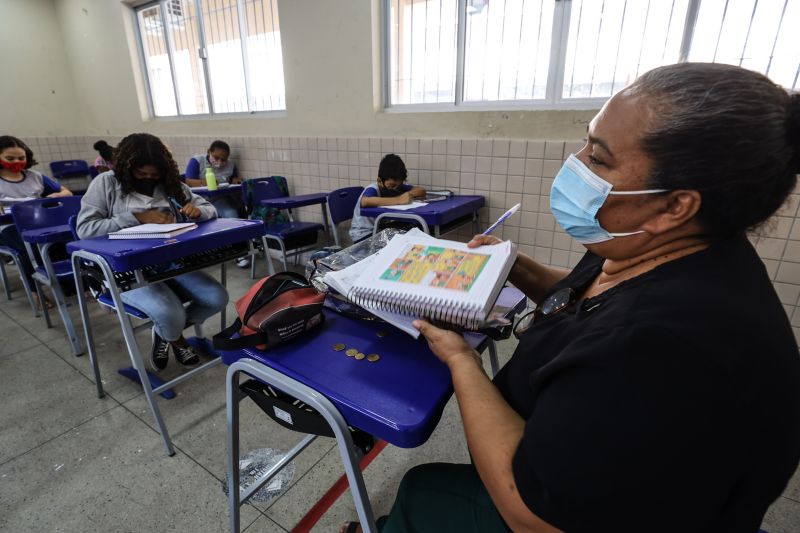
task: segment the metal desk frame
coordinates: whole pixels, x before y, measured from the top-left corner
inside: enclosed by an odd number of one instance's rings
[[[82,279],[83,261],[89,261],[96,264],[101,270],[109,290],[123,335],[130,359],[141,383],[150,410],[156,423],[168,456],[174,455],[175,451],[166,426],[157,403],[157,395],[174,387],[223,362],[217,357],[157,387],[153,388],[135,337],[135,333],[149,326],[151,322],[147,321],[134,327],[128,314],[125,310],[126,305],[121,298],[121,291],[114,280],[113,269],[102,255],[80,249],[72,251],[72,262],[80,311],[83,322],[89,356],[95,380],[98,398],[102,398],[104,394],[87,305],[83,296],[85,288]],[[138,286],[132,288],[148,285],[141,268],[134,270]],[[220,263],[222,285],[226,287],[226,262]],[[196,335],[202,338],[202,331],[200,325],[194,325]],[[221,315],[222,325],[225,325],[226,310],[223,308]],[[252,249],[251,235],[244,239]],[[210,249],[215,246],[209,246],[204,249]],[[197,270],[206,267],[198,266]]]

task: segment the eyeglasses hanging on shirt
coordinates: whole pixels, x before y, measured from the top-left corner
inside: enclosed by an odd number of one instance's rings
[[[571,288],[562,288],[550,295],[535,309],[520,317],[513,329],[514,336],[518,339],[540,318],[554,315],[559,313],[575,303],[576,299],[576,292]]]

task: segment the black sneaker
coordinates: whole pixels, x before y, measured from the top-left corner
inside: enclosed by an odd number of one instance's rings
[[[173,346],[173,352],[177,360],[181,365],[186,366],[193,366],[199,363],[200,360],[198,355],[194,348],[190,346],[183,347]]]
[[[151,331],[152,344],[150,360],[151,366],[157,372],[163,371],[167,366],[169,358],[169,343],[163,339],[156,333],[153,327]]]

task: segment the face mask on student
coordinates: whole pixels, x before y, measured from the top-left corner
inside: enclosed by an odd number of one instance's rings
[[[655,194],[669,191],[665,189],[657,189],[633,191],[612,191],[612,185],[593,172],[574,155],[570,155],[556,176],[550,193],[550,207],[556,221],[569,235],[582,244],[592,244],[607,241],[615,238],[644,233],[644,230],[612,233],[601,227],[596,215],[609,195]]]
[[[0,165],[10,171],[16,173],[20,172],[25,169],[27,162],[25,161],[15,161],[11,162],[3,160],[0,160]]]
[[[382,185],[379,185],[380,197],[396,197],[401,195],[406,191],[403,191],[401,187],[395,189],[391,189],[386,187]]]
[[[139,193],[152,197],[155,189],[159,182],[158,180],[142,179],[134,179],[132,183],[134,190]]]

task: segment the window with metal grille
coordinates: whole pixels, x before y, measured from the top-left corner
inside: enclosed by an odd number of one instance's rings
[[[472,105],[581,108],[595,107],[641,74],[657,66],[684,61],[709,61],[731,63],[764,73],[788,89],[797,91],[800,71],[800,32],[792,31],[788,20],[800,20],[800,0],[584,0],[384,0],[385,98],[386,107],[403,106],[440,109],[445,104],[468,107]]]
[[[148,87],[149,102],[153,116],[172,116],[285,110],[285,96],[279,22],[276,0],[162,0],[137,9],[138,28]]]

